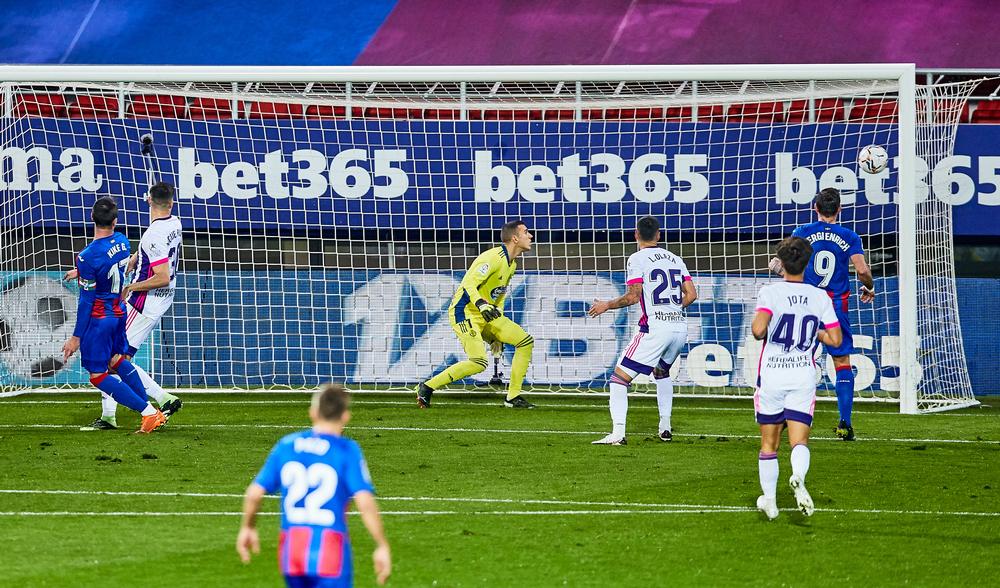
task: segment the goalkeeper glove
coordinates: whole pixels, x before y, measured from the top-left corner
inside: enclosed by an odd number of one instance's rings
[[[502,316],[501,311],[484,299],[480,299],[475,303],[485,321],[490,322],[499,318]]]
[[[493,356],[498,357],[502,357],[504,349],[504,344],[500,341],[491,341],[490,344],[490,349]]]

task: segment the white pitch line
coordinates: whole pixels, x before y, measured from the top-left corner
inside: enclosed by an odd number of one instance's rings
[[[498,429],[447,427],[362,426],[361,426],[351,425],[347,432],[354,430],[400,432],[515,434],[584,435],[605,435],[607,431],[598,431],[531,429]],[[207,423],[207,424],[170,425],[170,429],[279,429],[291,431],[307,429],[308,425],[304,423],[294,424],[235,423],[229,424]],[[855,441],[864,442],[927,443],[1000,445],[1000,440],[939,439],[925,438],[898,438],[860,437]],[[760,435],[721,433],[674,433],[673,437],[705,438],[706,440],[715,438],[738,439],[758,439]],[[58,424],[9,424],[0,424],[0,429],[79,429],[80,425]],[[838,437],[810,437],[810,441],[830,441],[843,442]],[[628,434],[640,436],[656,436],[655,432],[633,432]]]
[[[300,400],[190,400],[185,402],[185,406],[204,405],[292,405],[307,406],[310,401],[308,397]],[[17,400],[13,401],[0,401],[4,405],[83,405],[96,404],[97,400]],[[747,407],[707,407],[674,405],[673,411],[714,412],[732,412],[749,413],[754,410],[748,398]],[[484,402],[471,399],[464,401],[437,401],[434,406],[463,407],[483,407],[502,408],[502,404],[495,402]],[[355,398],[351,404],[373,406],[416,406],[413,401],[368,400]],[[564,403],[554,404],[543,403],[535,405],[542,408],[582,408],[607,410],[607,403],[597,404],[568,404]],[[998,415],[944,412],[934,416],[998,418]],[[855,412],[867,416],[874,415],[899,416],[899,412],[881,411],[862,411]],[[634,409],[657,410],[655,404],[646,405],[630,405],[630,410]],[[837,414],[837,410],[816,409],[814,413]],[[643,396],[635,399],[652,401],[656,399]]]
[[[381,515],[396,516],[439,516],[443,515],[466,516],[567,516],[594,515],[688,515],[734,513],[742,514],[756,512],[754,507],[726,507],[722,508],[690,509],[616,509],[572,510],[504,510],[480,511],[381,511]],[[88,517],[105,516],[130,516],[153,517],[182,516],[243,516],[239,511],[177,511],[173,512],[151,511],[1,511],[0,516],[21,517],[44,516],[84,516]],[[903,515],[975,517],[1000,518],[1000,512],[948,511],[917,511],[866,509],[825,509],[817,508],[816,512],[847,514]],[[260,512],[261,516],[279,516],[279,512]],[[786,512],[797,512],[794,508],[780,509]],[[355,515],[360,514],[351,510],[348,514]]]
[[[484,503],[489,504],[527,504],[569,506],[592,506],[664,509],[668,508],[705,509],[741,509],[745,507],[733,507],[721,505],[654,503],[639,503],[542,499],[483,498],[447,497],[379,496],[378,501],[421,502]],[[62,490],[0,489],[0,494],[63,495],[108,496],[184,497],[199,498],[243,498],[244,494],[222,493],[209,493],[146,491],[108,491]],[[267,498],[280,498],[275,495],[266,495]]]

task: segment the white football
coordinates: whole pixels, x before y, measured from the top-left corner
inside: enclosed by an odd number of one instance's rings
[[[869,145],[860,150],[858,158],[858,164],[861,170],[868,174],[877,174],[887,167],[889,156],[885,149],[876,145]]]
[[[55,375],[65,368],[61,349],[64,342],[71,335],[75,325],[77,297],[57,279],[41,276],[26,276],[15,279],[0,289],[0,374],[5,370],[15,376],[28,380],[46,379]]]

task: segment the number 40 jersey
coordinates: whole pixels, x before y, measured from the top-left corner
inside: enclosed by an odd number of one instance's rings
[[[294,577],[306,576],[342,580],[335,585],[350,586],[353,571],[346,519],[347,507],[358,492],[375,492],[360,448],[356,442],[346,438],[307,430],[284,437],[276,444],[254,482],[270,494],[280,490],[282,508],[279,565],[284,575]]]

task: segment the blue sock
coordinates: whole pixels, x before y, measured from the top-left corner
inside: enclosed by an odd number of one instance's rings
[[[102,391],[112,396],[114,400],[130,409],[140,413],[146,408],[148,402],[142,399],[133,392],[122,380],[107,373],[94,377],[93,375],[90,380],[92,384]]]
[[[115,369],[117,374],[121,379],[141,400],[148,401],[146,390],[134,365],[129,361],[124,359],[120,361]]]
[[[851,366],[847,366],[843,368],[837,368],[836,375],[836,392],[838,408],[841,420],[845,421],[847,426],[851,426],[851,417],[853,405],[853,400],[855,379],[855,375]]]

